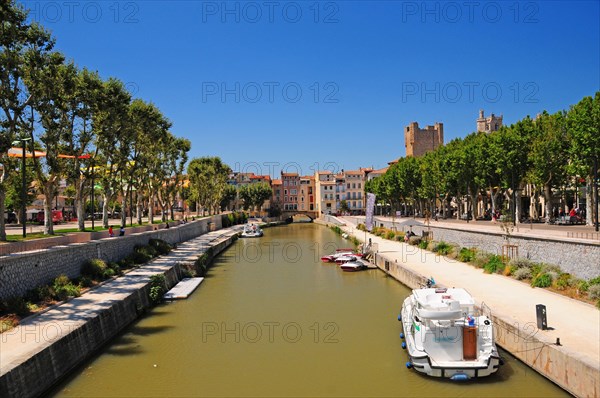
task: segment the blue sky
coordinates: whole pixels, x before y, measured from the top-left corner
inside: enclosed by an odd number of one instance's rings
[[[353,169],[366,166],[385,167],[388,161],[405,154],[403,130],[412,120],[423,126],[443,121],[446,142],[474,131],[479,109],[504,116],[505,123],[512,123],[528,115],[564,109],[600,89],[600,1],[459,1],[455,2],[389,1],[248,1],[80,1],[26,1],[22,3],[33,11],[31,16],[52,31],[59,50],[81,67],[97,70],[103,78],[114,76],[126,83],[133,95],[156,104],[173,123],[172,133],[192,140],[191,157],[218,155],[235,170],[278,175],[281,168],[311,175],[315,169]]]

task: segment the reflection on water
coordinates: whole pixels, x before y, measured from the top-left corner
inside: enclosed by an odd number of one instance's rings
[[[476,397],[563,396],[567,394],[510,356],[504,354],[506,363],[496,375],[478,381],[458,384],[449,381],[429,378],[405,368],[407,356],[400,346],[400,325],[395,318],[409,289],[375,269],[356,273],[343,273],[334,264],[320,264],[319,257],[337,247],[347,247],[348,243],[324,227],[309,223],[266,229],[264,238],[239,240],[216,260],[206,280],[188,300],[161,305],[114,340],[95,358],[77,370],[73,376],[52,393],[58,396],[88,397],[159,396],[453,396]]]

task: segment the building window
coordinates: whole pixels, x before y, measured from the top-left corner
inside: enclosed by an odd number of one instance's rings
[[[297,195],[297,191],[296,189],[292,189],[291,191],[290,189],[290,194],[293,195]]]
[[[361,189],[361,183],[358,183],[358,188]]]

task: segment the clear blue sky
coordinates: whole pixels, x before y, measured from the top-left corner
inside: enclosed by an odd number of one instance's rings
[[[218,155],[235,170],[278,174],[281,167],[293,172],[297,163],[302,174],[312,174],[315,168],[385,167],[387,162],[405,154],[403,128],[413,120],[423,126],[443,121],[446,142],[474,131],[479,108],[488,113],[503,114],[506,124],[545,110],[552,112],[564,109],[600,89],[600,9],[598,1],[474,1],[440,2],[404,1],[271,2],[173,1],[79,1],[73,2],[25,1],[25,6],[33,10],[32,17],[54,32],[58,48],[81,67],[97,70],[105,79],[112,75],[126,82],[135,96],[155,103],[173,123],[172,133],[192,140],[191,157]]]

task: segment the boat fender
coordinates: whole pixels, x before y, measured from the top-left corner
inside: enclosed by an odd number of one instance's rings
[[[490,325],[490,322],[487,318],[484,322],[485,325]]]
[[[409,360],[407,363],[406,361],[406,368],[408,369],[412,368],[412,364]]]
[[[400,334],[400,338],[403,339],[405,338],[404,334],[402,331]]]
[[[401,345],[403,349],[406,349],[406,342],[403,341]]]
[[[501,357],[499,357],[499,365],[504,365],[505,363],[504,359]]]
[[[397,318],[399,322],[400,321],[402,320],[402,316],[399,314]]]

